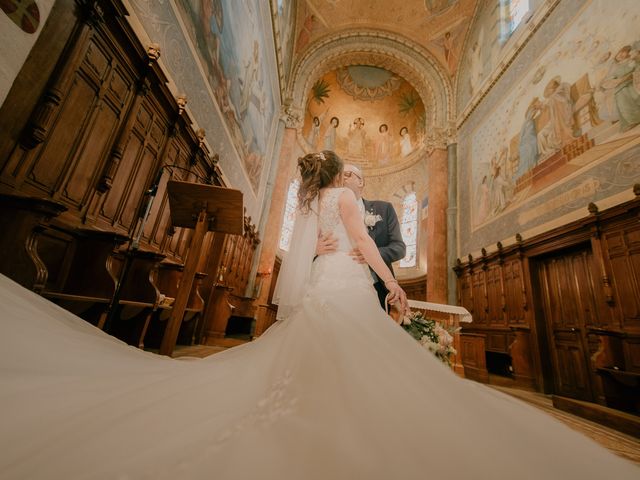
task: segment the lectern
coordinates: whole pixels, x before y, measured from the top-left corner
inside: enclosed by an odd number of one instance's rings
[[[167,324],[161,344],[159,353],[170,356],[173,352],[196,272],[202,244],[207,231],[242,235],[243,231],[243,199],[242,192],[232,189],[190,182],[174,181],[169,181],[167,187],[172,226],[195,229],[185,261],[185,266],[171,314]]]

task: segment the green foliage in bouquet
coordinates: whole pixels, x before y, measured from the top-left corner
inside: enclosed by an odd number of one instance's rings
[[[427,318],[420,312],[412,312],[411,314],[404,317],[401,326],[424,347],[436,355],[442,361],[448,365],[451,365],[451,357],[457,353],[453,346],[453,335],[457,329],[443,327],[440,323],[433,319]]]

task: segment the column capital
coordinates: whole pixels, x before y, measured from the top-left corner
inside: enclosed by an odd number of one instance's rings
[[[437,149],[445,150],[448,146],[457,142],[457,130],[455,125],[452,121],[448,123],[450,124],[445,127],[433,127],[426,136],[425,140],[425,144],[427,152],[430,155]]]
[[[457,128],[455,122],[451,121],[452,122],[449,122],[445,133],[447,146],[458,143],[457,142]]]
[[[446,150],[447,146],[446,136],[446,132],[444,128],[435,127],[426,135],[425,140],[426,151],[428,155],[432,155],[435,150]]]
[[[303,109],[291,104],[291,100],[290,99],[282,105],[280,113],[280,118],[285,124],[286,128],[297,129],[301,128],[304,116],[303,115]]]

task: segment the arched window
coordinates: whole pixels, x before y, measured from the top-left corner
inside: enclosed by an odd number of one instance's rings
[[[501,19],[500,24],[501,25],[500,32],[501,41],[504,43],[519,25],[530,10],[530,0],[500,0],[501,5],[500,14]]]
[[[279,248],[288,252],[295,221],[295,214],[298,203],[297,193],[299,189],[300,183],[298,179],[294,179],[290,184],[288,190],[283,222],[279,244]]]
[[[406,255],[400,262],[400,267],[416,267],[417,255],[418,205],[415,192],[410,192],[403,199],[401,223],[401,231],[404,243],[406,244]]]

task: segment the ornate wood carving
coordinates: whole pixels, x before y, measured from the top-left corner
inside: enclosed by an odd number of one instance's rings
[[[589,206],[590,216],[526,240],[517,234],[515,244],[505,247],[499,243],[492,253],[484,249],[480,258],[474,259],[470,254],[466,262],[459,261],[455,268],[461,304],[471,311],[474,317],[473,323],[463,326],[463,334],[483,335],[485,351],[510,354],[514,383],[533,388],[546,388],[557,394],[610,404],[605,389],[620,391],[620,386],[615,384],[640,372],[640,295],[640,196],[631,201],[601,212],[595,205]],[[619,373],[605,372],[597,369],[614,367],[608,364],[613,358]],[[495,312],[503,306],[504,324],[499,323]]]

